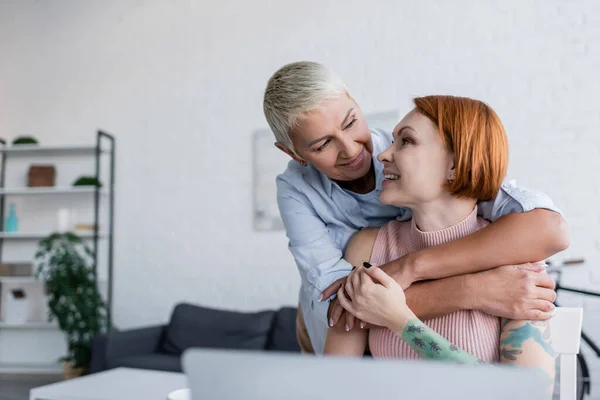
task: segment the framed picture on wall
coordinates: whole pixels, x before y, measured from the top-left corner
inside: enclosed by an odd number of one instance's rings
[[[269,128],[255,131],[253,135],[253,225],[255,231],[279,231],[284,229],[277,205],[277,192],[275,180],[278,175],[284,172],[290,159],[288,156],[274,146],[274,137]],[[368,114],[364,115],[370,128],[383,128],[391,131],[400,119],[398,111],[388,111]]]

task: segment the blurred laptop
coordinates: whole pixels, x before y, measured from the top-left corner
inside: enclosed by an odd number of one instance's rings
[[[218,399],[223,400],[273,400],[288,399],[293,400],[326,399],[362,400],[369,399],[428,399],[527,400],[548,399],[544,392],[545,381],[532,370],[498,365],[485,365],[469,366],[446,362],[391,360],[305,355],[290,353],[204,349],[190,349],[183,354],[183,369],[187,376],[192,400]]]

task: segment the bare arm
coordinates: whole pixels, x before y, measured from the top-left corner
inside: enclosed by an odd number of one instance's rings
[[[417,282],[405,290],[407,304],[419,319],[426,320],[449,314],[462,309],[476,309],[502,318],[519,319],[544,320],[550,318],[555,298],[554,281],[545,274],[538,274],[543,268],[528,263],[527,265],[508,265],[473,274],[462,275],[434,280]],[[377,229],[366,229],[353,236],[348,245],[347,252],[352,250],[353,264],[361,266],[363,261],[370,261],[372,248],[378,231]],[[328,316],[335,326],[340,325],[354,328],[354,316],[347,314],[335,299],[331,304]],[[343,280],[328,288],[327,298],[338,290]],[[392,277],[402,285],[397,275]],[[343,323],[338,324],[340,317]]]
[[[367,345],[368,333],[368,329],[359,329],[352,326],[350,329],[342,329],[339,327],[329,329],[328,332],[324,349],[324,354],[334,355],[357,356],[363,356]],[[353,265],[362,264],[365,257],[370,258],[373,245],[378,229],[367,229],[355,234],[347,246],[345,257],[346,261]]]
[[[527,367],[539,368],[548,379],[548,392],[552,394],[555,376],[555,354],[552,347],[551,340],[551,333],[549,321],[541,321],[519,320],[502,319],[502,324],[500,342],[500,362],[504,364],[509,364]]]
[[[444,279],[417,283],[409,287],[405,292],[408,306],[422,320],[426,320],[449,314],[462,309],[468,309],[472,308],[474,292],[467,290],[467,276],[457,276]],[[365,261],[370,261],[372,250],[376,239],[378,228],[369,228],[361,231],[354,235],[347,246],[345,258],[352,265],[361,265]],[[343,309],[339,307],[333,318],[337,321]],[[353,323],[348,319],[349,327],[353,329]]]
[[[417,251],[381,266],[383,270],[406,288],[413,282],[421,280],[436,279],[488,270],[503,265],[515,265],[545,259],[567,247],[569,243],[569,236],[567,224],[559,213],[543,209],[536,209],[525,213],[513,213],[502,217],[486,227],[474,233],[456,240]]]
[[[548,391],[552,394],[555,376],[555,355],[551,345],[551,334],[549,325],[549,321],[507,320],[503,319],[500,342],[500,362],[504,364],[509,364],[527,367],[539,368],[548,380]]]
[[[368,329],[355,329],[348,331],[337,329],[329,329],[328,332],[324,349],[324,355],[338,355],[359,357],[364,355],[367,343],[368,335]]]

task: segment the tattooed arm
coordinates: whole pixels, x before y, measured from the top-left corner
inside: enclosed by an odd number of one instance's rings
[[[426,359],[433,359],[451,361],[463,364],[479,364],[483,362],[475,356],[457,347],[418,319],[412,314],[404,326],[398,325],[394,330],[417,354]]]
[[[360,319],[371,324],[386,327],[397,334],[423,358],[452,361],[465,364],[476,364],[483,363],[477,357],[459,349],[443,337],[420,321],[406,303],[406,297],[401,286],[381,269],[366,262],[351,272],[345,287],[338,290],[338,298],[342,306]],[[549,379],[548,390],[552,391],[554,376],[554,356],[550,342],[550,332],[546,321],[505,320],[502,325],[500,343],[501,363],[530,367],[536,367],[545,372]]]
[[[477,357],[459,349],[443,337],[420,321],[406,303],[406,297],[400,285],[381,269],[365,262],[364,266],[360,266],[353,271],[345,286],[338,291],[338,298],[343,307],[362,320],[374,325],[383,326],[395,332],[419,354],[423,357],[457,362],[465,364],[477,364],[482,362]],[[330,342],[330,337],[337,338],[338,334],[331,330],[327,340],[327,344],[339,346],[341,352],[344,345]],[[347,338],[355,331],[346,332]]]
[[[507,320],[503,319],[501,332],[500,345],[500,363],[516,365],[523,367],[531,367],[538,368],[544,372],[544,376],[548,378],[548,392],[551,393],[554,387],[555,371],[555,355],[551,343],[551,335],[549,321],[537,321]]]

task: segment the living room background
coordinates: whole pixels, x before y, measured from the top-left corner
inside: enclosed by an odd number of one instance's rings
[[[559,2],[512,1],[482,5],[474,2],[399,2],[375,0],[367,7],[361,1],[239,2],[228,0],[201,3],[144,1],[64,2],[56,4],[27,0],[0,3],[0,136],[9,139],[27,133],[47,144],[91,144],[97,129],[104,129],[118,137],[116,183],[114,324],[123,328],[165,322],[175,303],[183,300],[221,308],[252,310],[296,304],[299,280],[284,232],[254,232],[252,211],[252,132],[267,127],[262,112],[262,94],[268,78],[283,63],[307,59],[323,62],[341,75],[366,113],[397,109],[401,114],[409,110],[412,96],[436,93],[463,95],[485,100],[497,111],[507,128],[511,149],[509,176],[521,185],[546,192],[565,213],[571,228],[571,248],[556,258],[585,257],[587,265],[565,275],[566,281],[584,287],[600,283],[600,214],[597,207],[600,180],[591,178],[600,168],[600,117],[597,111],[600,81],[588,79],[600,70],[600,40],[600,22],[580,9],[600,8],[594,1]],[[600,304],[596,299],[586,300],[586,328],[591,335],[600,334]],[[576,297],[563,301],[565,305],[580,305]]]

